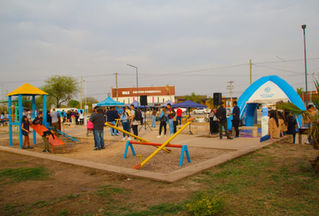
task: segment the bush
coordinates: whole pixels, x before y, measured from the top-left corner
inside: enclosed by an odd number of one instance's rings
[[[186,204],[186,208],[188,212],[195,216],[213,216],[218,215],[222,213],[224,209],[224,204],[223,200],[219,197],[211,196],[207,195],[203,194],[205,195],[200,195],[192,201]]]

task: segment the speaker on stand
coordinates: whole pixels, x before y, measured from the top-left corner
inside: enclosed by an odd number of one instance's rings
[[[215,107],[220,105],[222,101],[222,93],[213,93],[213,102]]]

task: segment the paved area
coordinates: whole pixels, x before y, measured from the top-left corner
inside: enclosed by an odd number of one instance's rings
[[[182,134],[177,137],[170,143],[175,144],[186,144],[190,147],[196,147],[204,149],[218,149],[231,150],[216,157],[205,160],[198,163],[183,167],[168,173],[161,173],[154,171],[148,171],[141,169],[137,170],[130,168],[106,164],[93,161],[86,159],[71,158],[66,155],[68,154],[47,154],[31,151],[26,151],[18,148],[14,148],[2,145],[0,146],[0,150],[13,153],[50,160],[96,169],[103,170],[109,172],[117,173],[123,175],[147,178],[159,181],[169,182],[173,182],[195,174],[212,167],[226,162],[247,154],[248,154],[273,143],[271,140],[261,143],[259,142],[259,138],[237,138],[232,140],[228,140],[225,138],[221,140],[215,137],[211,137],[207,135],[207,131],[203,130],[198,136]],[[70,127],[65,128],[65,132],[82,140],[92,140],[93,136],[91,135],[87,136],[85,127]],[[142,137],[147,139],[152,142],[163,143],[169,136],[158,138],[156,138],[157,132],[147,129],[141,129],[140,133]],[[109,133],[109,129],[106,128],[105,133],[105,138],[106,142],[120,142],[121,137],[111,137]]]

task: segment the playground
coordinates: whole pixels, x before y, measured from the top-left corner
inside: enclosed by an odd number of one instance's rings
[[[208,127],[202,127],[196,136],[188,134],[188,130],[185,131],[170,142],[170,144],[183,145],[187,145],[191,162],[189,163],[185,154],[180,167],[181,153],[181,148],[177,148],[167,147],[171,152],[161,151],[139,169],[137,170],[132,167],[139,164],[157,149],[154,146],[133,144],[136,156],[133,156],[131,149],[128,147],[127,156],[124,160],[125,147],[128,141],[122,141],[122,134],[119,136],[111,136],[109,127],[105,127],[104,133],[105,145],[105,149],[100,151],[93,151],[94,142],[92,133],[87,136],[85,126],[64,127],[64,132],[73,137],[77,138],[80,142],[74,142],[64,137],[59,136],[65,143],[65,152],[61,149],[56,148],[56,154],[48,154],[42,153],[43,147],[41,143],[34,145],[34,149],[30,150],[23,150],[19,149],[18,142],[14,139],[13,143],[13,148],[8,147],[8,136],[4,132],[0,136],[1,144],[0,148],[5,151],[37,157],[97,169],[129,176],[134,176],[168,182],[172,182],[200,172],[204,170],[254,151],[272,143],[270,142],[259,143],[259,138],[250,137],[246,137],[229,140],[225,138],[221,140],[217,137],[207,136],[208,131]],[[141,128],[139,135],[150,142],[159,143],[163,143],[171,136],[167,135],[160,138],[156,138],[158,132],[157,128],[152,130]],[[199,127],[199,122],[198,124],[192,127]]]

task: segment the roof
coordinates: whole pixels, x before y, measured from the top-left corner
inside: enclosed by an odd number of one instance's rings
[[[189,100],[186,100],[186,101],[176,104],[172,105],[173,108],[181,107],[182,108],[205,108],[208,106],[197,103],[194,102]]]
[[[47,93],[27,83],[25,83],[25,84],[14,90],[8,94],[7,95],[7,96],[22,95],[47,95]]]

